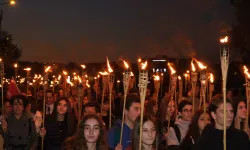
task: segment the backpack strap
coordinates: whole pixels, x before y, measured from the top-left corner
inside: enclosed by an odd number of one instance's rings
[[[179,127],[175,124],[174,123],[173,128],[174,130],[177,138],[179,142],[180,144],[181,142],[181,135]]]

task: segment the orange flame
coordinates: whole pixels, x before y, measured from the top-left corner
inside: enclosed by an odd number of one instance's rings
[[[214,81],[214,77],[212,73],[210,73],[210,82],[213,83]]]
[[[141,62],[141,58],[138,58],[138,63],[140,63]]]
[[[65,71],[63,71],[63,74],[65,75],[69,74]]]
[[[31,71],[31,68],[24,68],[25,71]]]
[[[192,71],[195,72],[196,70],[195,66],[193,62],[193,59],[191,62]]]
[[[61,79],[61,75],[59,75],[58,78],[59,81]]]
[[[82,81],[80,77],[81,76],[77,76],[79,82],[81,83]]]
[[[105,71],[106,72],[99,72],[99,74],[104,75],[108,75],[109,73]]]
[[[51,66],[49,66],[45,69],[45,73],[46,73],[50,70]]]
[[[68,79],[67,78],[67,83],[69,83],[72,87],[73,85],[73,83]]]
[[[123,61],[124,63],[125,68],[128,69],[129,67],[128,63],[125,61]]]
[[[228,36],[223,37],[225,38],[220,39],[220,43],[227,43],[228,41]]]
[[[181,76],[178,76],[178,79],[181,80]]]
[[[152,75],[154,76],[154,80],[157,81],[161,80],[160,79],[160,76],[158,75]]]
[[[171,74],[175,74],[176,72],[173,67],[172,67],[170,63],[167,64],[171,72]]]
[[[147,66],[147,60],[144,64],[143,62],[142,65],[141,69],[144,70]]]
[[[133,72],[131,70],[130,75],[130,76],[134,76]]]
[[[244,65],[243,67],[245,75],[248,77],[246,78],[250,78],[250,73],[248,72],[248,68]]]
[[[86,67],[84,64],[80,66],[83,68],[84,70]]]
[[[107,62],[108,72],[110,73],[114,72],[113,71],[110,65],[108,58],[107,57]]]
[[[90,87],[90,86],[88,82],[86,82],[86,85],[89,89]]]
[[[194,59],[198,65],[200,69],[203,69],[201,70],[208,68],[205,66],[200,62],[196,59]]]
[[[184,76],[187,77],[188,76],[185,72]]]

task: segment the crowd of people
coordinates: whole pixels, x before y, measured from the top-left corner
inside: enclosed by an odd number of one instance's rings
[[[14,95],[9,99],[5,98],[2,113],[0,117],[1,124],[0,129],[0,149],[13,150],[35,150],[37,149],[52,150],[139,150],[140,145],[143,150],[223,150],[224,105],[222,96],[218,94],[204,104],[206,108],[197,106],[193,107],[193,96],[190,88],[182,99],[177,98],[173,99],[167,91],[164,97],[160,98],[151,95],[150,89],[147,90],[143,116],[143,120],[141,125],[141,103],[138,89],[132,87],[126,97],[125,108],[123,111],[124,96],[120,93],[113,92],[111,106],[109,97],[105,96],[102,102],[102,95],[93,90],[88,92],[82,99],[81,107],[79,107],[77,93],[73,91],[66,93],[61,89],[55,92],[48,90],[44,91],[40,88],[35,96],[22,94]],[[226,140],[227,150],[249,150],[250,136],[247,108],[247,102],[243,99],[232,99],[232,94],[228,92],[226,107]],[[197,88],[195,98],[195,104],[199,104],[199,91]],[[109,111],[112,111],[111,120],[112,120],[110,129],[110,118]],[[43,106],[45,96],[45,104],[47,105]],[[121,117],[124,111],[124,118]],[[142,126],[142,133],[139,127]],[[141,144],[139,142],[141,137]]]

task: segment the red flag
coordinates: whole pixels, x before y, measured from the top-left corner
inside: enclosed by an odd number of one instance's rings
[[[7,96],[5,97],[10,98],[15,95],[20,94],[20,91],[16,84],[15,80],[13,79],[11,79],[8,89],[7,94]]]

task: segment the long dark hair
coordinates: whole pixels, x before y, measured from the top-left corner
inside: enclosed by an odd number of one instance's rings
[[[76,150],[87,150],[88,148],[86,142],[86,140],[84,136],[84,130],[86,121],[90,119],[94,119],[97,120],[100,128],[100,134],[96,143],[96,150],[101,150],[106,149],[103,136],[104,134],[104,128],[102,120],[95,114],[89,114],[84,116],[82,121],[80,123],[79,128],[76,139],[75,140],[73,143],[73,149]]]
[[[193,137],[191,138],[195,141],[193,142],[196,142],[200,135],[198,124],[198,121],[200,117],[204,112],[204,110],[198,110],[194,115],[190,125],[189,124],[189,128],[187,134],[185,138],[186,138]],[[209,112],[207,110],[206,115],[207,113],[210,117],[212,122],[212,118]]]
[[[75,128],[74,124],[75,122],[75,118],[73,114],[72,114],[70,101],[69,101],[67,97],[61,97],[57,99],[54,104],[54,108],[50,118],[49,118],[51,122],[55,122],[53,123],[57,122],[57,115],[58,117],[57,107],[62,100],[66,101],[67,107],[67,112],[65,114],[64,120],[66,123],[68,127],[68,134],[71,134],[69,135],[73,134],[74,131],[75,133]]]
[[[140,116],[138,116],[135,121],[133,131],[132,129],[132,134],[131,149],[134,150],[139,150],[139,145],[140,129]],[[156,138],[153,144],[153,148],[156,149],[158,149],[158,136],[157,127],[155,121],[151,115],[147,114],[143,116],[143,124],[148,121],[152,121],[155,127],[156,131]],[[142,150],[144,150],[143,146],[142,145]]]
[[[241,123],[240,120],[239,121],[237,117],[238,113],[237,115],[238,111],[238,106],[242,101],[246,106],[247,108],[247,104],[246,100],[238,100],[239,101],[235,101],[233,104],[234,112],[234,120],[232,124],[232,126],[238,129],[239,129],[243,130],[248,128],[247,122],[244,120],[243,119]]]

